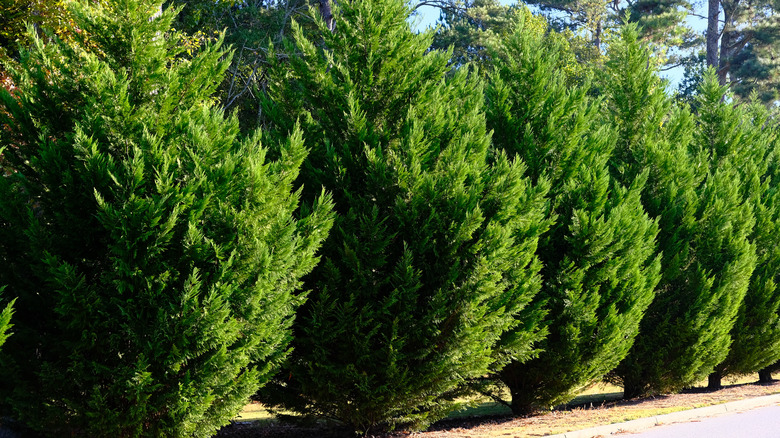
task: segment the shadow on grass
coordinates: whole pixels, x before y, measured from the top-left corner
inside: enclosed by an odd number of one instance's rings
[[[492,401],[482,401],[454,413],[430,426],[427,431],[445,433],[452,431],[457,437],[471,429],[483,426],[500,428],[505,425],[511,429],[518,428],[517,424],[509,425],[520,418],[528,418],[533,424],[537,423],[534,415],[522,417],[514,416],[506,405]],[[316,437],[328,438],[355,436],[322,423],[309,427],[280,423],[272,418],[268,418],[256,423],[237,424],[229,428],[232,432],[217,435],[226,438],[293,438]],[[615,407],[627,407],[636,406],[649,401],[662,401],[671,397],[667,395],[640,398],[623,401],[621,388],[610,385],[601,384],[590,388],[569,402],[556,407],[552,412],[603,410]],[[611,417],[599,417],[595,420],[605,424],[626,421],[651,415],[658,415],[699,406],[671,406],[626,412],[617,412]],[[744,378],[726,383],[728,387],[737,388],[752,385],[771,386],[775,383],[762,384]],[[694,387],[686,389],[684,393],[701,393],[712,392],[705,387]],[[394,434],[380,435],[384,437],[406,437],[409,433],[399,432]],[[570,429],[552,430],[557,433],[575,429]],[[549,427],[560,428],[560,424]],[[591,419],[591,413],[586,416]]]

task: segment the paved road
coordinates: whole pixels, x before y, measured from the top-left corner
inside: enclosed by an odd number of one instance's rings
[[[780,405],[775,405],[742,412],[739,412],[700,420],[695,422],[665,425],[655,427],[641,433],[624,435],[628,438],[776,438],[780,438]]]

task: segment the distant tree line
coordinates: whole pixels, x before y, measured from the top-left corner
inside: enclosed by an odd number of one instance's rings
[[[585,12],[568,16],[578,25],[552,22],[522,6],[506,7],[492,1],[434,2],[442,8],[443,27],[415,33],[408,24],[417,4],[386,0],[352,2],[171,2],[164,6],[158,0],[79,0],[41,11],[41,23],[24,34],[14,20],[0,37],[21,42],[1,53],[4,87],[0,88],[0,413],[50,436],[211,436],[230,421],[251,397],[279,412],[332,420],[364,435],[394,429],[422,429],[479,394],[508,405],[516,415],[542,411],[572,399],[585,387],[606,379],[623,387],[626,398],[673,393],[707,378],[712,390],[725,376],[758,373],[767,382],[780,363],[780,132],[772,106],[758,93],[747,97],[725,81],[721,67],[704,69],[686,96],[668,91],[658,72],[669,59],[648,34],[657,7],[630,3],[631,14]],[[43,11],[60,17],[48,29]],[[574,7],[564,2],[544,6],[562,10]]]

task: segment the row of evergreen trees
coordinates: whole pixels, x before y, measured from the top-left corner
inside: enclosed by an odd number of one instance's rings
[[[237,121],[215,106],[212,95],[230,61],[230,53],[217,42],[190,58],[170,27],[176,10],[160,11],[158,2],[143,0],[72,3],[77,29],[73,42],[34,40],[31,49],[22,51],[19,64],[6,66],[17,89],[0,93],[4,177],[0,181],[0,284],[8,285],[3,297],[15,297],[12,334],[2,347],[0,393],[4,413],[51,436],[127,437],[132,436],[211,436],[239,412],[252,394],[271,377],[289,351],[290,329],[296,310],[305,297],[300,291],[301,279],[317,262],[316,253],[334,221],[330,196],[313,197],[305,206],[293,185],[307,152],[300,133],[295,131],[272,146],[257,132],[240,135]],[[273,146],[275,158],[265,158]]]
[[[219,40],[190,55],[171,25],[177,10],[162,11],[154,0],[113,0],[72,4],[77,29],[71,41],[38,39],[6,68],[17,89],[0,91],[0,165],[0,281],[8,304],[0,319],[0,343],[10,320],[14,331],[0,351],[0,405],[4,413],[53,436],[209,436],[236,415],[251,394],[279,409],[337,420],[357,432],[426,425],[448,413],[469,393],[482,392],[504,400],[520,415],[570,400],[581,388],[605,378],[622,384],[627,397],[676,391],[708,376],[713,387],[726,375],[766,370],[780,359],[780,241],[778,131],[768,110],[759,104],[734,102],[710,71],[692,106],[679,104],[667,94],[632,26],[610,45],[606,66],[579,66],[566,40],[524,9],[515,10],[512,34],[490,45],[485,70],[449,67],[450,53],[430,50],[432,34],[411,32],[403,0],[344,1],[335,12],[335,30],[319,18],[313,35],[297,25],[283,50],[271,47],[268,91],[262,99],[262,131],[240,132],[236,118],[221,111],[212,96],[231,59]]]

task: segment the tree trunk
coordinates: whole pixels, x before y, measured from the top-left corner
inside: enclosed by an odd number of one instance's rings
[[[521,394],[510,390],[512,397],[509,406],[511,408],[513,415],[518,416],[527,416],[535,413],[539,411],[539,409],[531,403],[528,394]]]
[[[599,53],[601,52],[601,44],[602,30],[603,32],[602,25],[602,21],[600,20],[599,19],[595,33],[594,44],[596,48]]]
[[[718,51],[719,33],[718,18],[719,14],[720,0],[708,0],[708,23],[706,33],[706,57],[707,65],[718,69]]]
[[[720,85],[725,85],[730,68],[732,55],[732,51],[730,50],[732,43],[732,39],[734,35],[734,32],[724,29],[721,39],[719,63],[717,67],[717,72]],[[728,25],[728,21],[726,21],[726,26]]]
[[[721,371],[717,370],[713,372],[708,376],[708,390],[717,390],[722,388],[721,380],[723,376]]]
[[[520,416],[532,414],[535,410],[533,404],[534,385],[522,378],[527,376],[522,371],[519,363],[513,361],[506,365],[500,373],[499,376],[506,386],[509,391],[511,399],[509,405],[514,415]]]
[[[627,400],[636,398],[647,395],[646,392],[646,388],[647,386],[640,381],[632,379],[624,378],[623,383],[624,391],[623,398]]]
[[[766,369],[763,369],[758,372],[759,376],[759,382],[762,383],[769,383],[773,381],[772,375],[772,371],[769,370],[769,368],[764,368]]]
[[[332,9],[331,5],[330,0],[319,0],[319,10],[326,24],[328,29],[332,32],[334,31],[334,18],[332,13]]]

